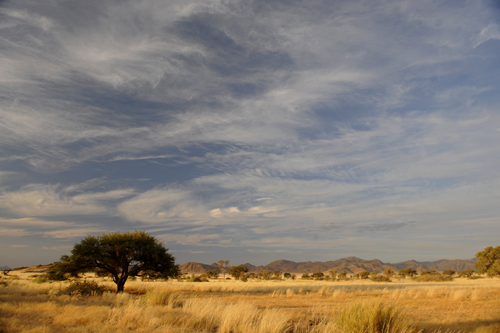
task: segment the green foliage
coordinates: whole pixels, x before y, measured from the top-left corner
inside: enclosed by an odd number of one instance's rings
[[[419,282],[442,282],[453,281],[453,277],[444,275],[436,274],[438,275],[429,274],[425,274],[423,275],[418,276],[414,276],[413,275],[412,280]]]
[[[478,252],[476,255],[477,262],[475,263],[475,267],[478,269],[480,274],[487,273],[491,277],[500,276],[500,245],[494,248],[490,246],[484,249],[484,251]]]
[[[228,259],[224,260],[222,259],[218,261],[219,268],[223,274],[225,280],[225,276],[229,271],[229,266],[230,268],[229,262],[230,264],[230,260]]]
[[[373,276],[369,279],[375,282],[391,282],[391,280],[388,276],[384,275],[375,275],[377,276]]]
[[[272,276],[272,273],[270,271],[266,270],[265,269],[262,273],[262,279],[267,280],[271,280]]]
[[[187,278],[186,282],[209,282],[208,278],[207,278],[204,276],[196,276],[194,273],[192,276]]]
[[[387,277],[389,278],[395,275],[395,272],[390,268],[386,268],[382,274]]]
[[[416,275],[417,275],[417,271],[411,268],[405,268],[407,269],[403,269],[398,272],[398,276],[405,277],[410,276],[408,277],[412,277]]]
[[[323,280],[324,278],[324,273],[320,272],[316,272],[312,274],[312,278],[316,280]]]
[[[70,256],[63,256],[59,262],[54,263],[49,272],[49,276],[64,279],[67,273],[74,275],[83,272],[96,269],[108,272],[113,277],[113,281],[117,284],[117,292],[122,292],[128,277],[145,275],[164,278],[176,277],[180,274],[174,258],[158,240],[142,231],[122,233],[118,232],[96,236],[89,235],[80,242],[74,246]]]
[[[368,279],[370,275],[370,272],[366,271],[362,271],[364,272],[359,273],[360,279]]]
[[[475,272],[475,270],[471,269],[470,270],[466,270],[460,271],[457,273],[458,277],[465,277],[470,278]]]
[[[35,277],[32,281],[33,283],[37,283],[38,284],[50,282],[50,280],[48,276],[44,274],[43,275],[39,275]]]
[[[281,280],[281,278],[282,272],[278,270],[277,270],[273,272],[273,279],[280,280]]]
[[[79,281],[75,281],[70,284],[63,292],[65,294],[75,296],[86,296],[101,295],[105,292],[111,291],[107,287],[99,285],[94,281],[85,281],[81,282]]]
[[[285,280],[286,279],[290,279],[292,277],[291,273],[285,272],[284,275]]]
[[[452,270],[446,270],[442,272],[442,275],[451,276],[453,276],[456,272]]]
[[[303,273],[301,278],[304,280],[308,280],[311,279],[311,278],[308,273]]]
[[[247,271],[248,273],[248,268],[244,266],[232,266],[229,270],[229,274],[237,280],[239,280]]]
[[[347,279],[347,275],[346,272],[340,272],[338,275],[338,279],[341,280],[345,280]]]
[[[205,273],[208,278],[214,279],[218,279],[219,275],[219,271],[217,269],[213,269],[215,270],[208,271]]]
[[[434,270],[424,270],[426,271],[422,271],[420,274],[421,276],[428,275],[439,275],[439,273]]]

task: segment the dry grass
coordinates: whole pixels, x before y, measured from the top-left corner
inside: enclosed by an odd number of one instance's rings
[[[208,283],[166,282],[150,282],[132,281],[127,283],[124,294],[105,293],[101,296],[84,297],[64,295],[63,291],[69,283],[33,283],[24,279],[3,279],[7,285],[0,287],[0,332],[188,332],[303,333],[378,332],[382,333],[409,332],[456,332],[499,333],[500,327],[500,279],[485,279],[475,280],[457,279],[453,282],[435,283],[419,283],[410,279],[384,283],[364,281],[327,282],[321,281],[255,281],[251,282],[231,281],[212,281]],[[114,283],[93,278],[103,285],[113,288]]]

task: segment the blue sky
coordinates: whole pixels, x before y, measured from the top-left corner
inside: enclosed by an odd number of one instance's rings
[[[350,256],[394,262],[406,260],[468,259],[487,246],[496,246],[500,237],[500,6],[495,1],[257,1],[104,1],[0,1],[0,265],[18,266],[53,262],[88,234],[144,229],[164,242],[180,263],[194,261],[209,263],[226,258],[235,263],[266,264],[277,259],[324,261]]]

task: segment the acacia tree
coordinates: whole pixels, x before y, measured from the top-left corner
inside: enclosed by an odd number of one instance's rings
[[[130,276],[141,276],[145,275],[165,278],[176,277],[180,274],[179,268],[175,263],[175,259],[163,245],[160,241],[142,231],[122,233],[118,232],[93,236],[89,235],[79,243],[74,245],[70,256],[62,256],[60,261],[53,264],[54,269],[64,273],[76,274],[91,270],[105,271],[110,274],[117,286],[117,293],[123,292],[125,283]]]
[[[229,273],[229,269],[230,265],[229,266],[230,260],[228,259],[224,260],[222,259],[218,261],[218,264],[221,271],[223,272],[224,278],[225,279],[226,272],[227,273]]]
[[[248,272],[248,268],[245,266],[232,266],[229,270],[229,274],[232,276],[237,280],[241,279],[239,278],[243,276],[244,276],[245,273]]]
[[[490,246],[484,249],[486,250],[476,253],[477,262],[475,263],[475,267],[480,271],[478,272],[482,274],[486,272],[490,277],[496,276],[500,276],[500,245],[494,248]]]

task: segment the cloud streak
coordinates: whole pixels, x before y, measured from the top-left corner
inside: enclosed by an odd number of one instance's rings
[[[244,247],[234,257],[248,262],[243,253],[295,253],[295,248],[320,256],[329,256],[329,244],[338,253],[356,253],[352,241],[361,240],[373,247],[372,253],[389,253],[376,244],[381,240],[390,248],[403,248],[405,244],[385,237],[395,233],[428,260],[431,254],[418,250],[418,242],[433,234],[447,239],[445,230],[455,230],[457,243],[463,243],[471,225],[476,225],[475,246],[500,235],[490,222],[498,213],[500,119],[498,112],[498,49],[500,24],[489,2],[420,1],[397,0],[369,2],[313,0],[303,4],[274,1],[172,1],[148,0],[136,2],[95,1],[73,4],[57,0],[45,4],[24,1],[0,3],[0,217],[0,225],[8,235],[28,241],[35,235],[69,243],[89,233],[143,228],[177,245],[183,260],[195,260],[195,253],[220,258],[222,249]],[[451,245],[446,253],[464,253]],[[37,244],[38,248],[53,248],[54,244]]]

